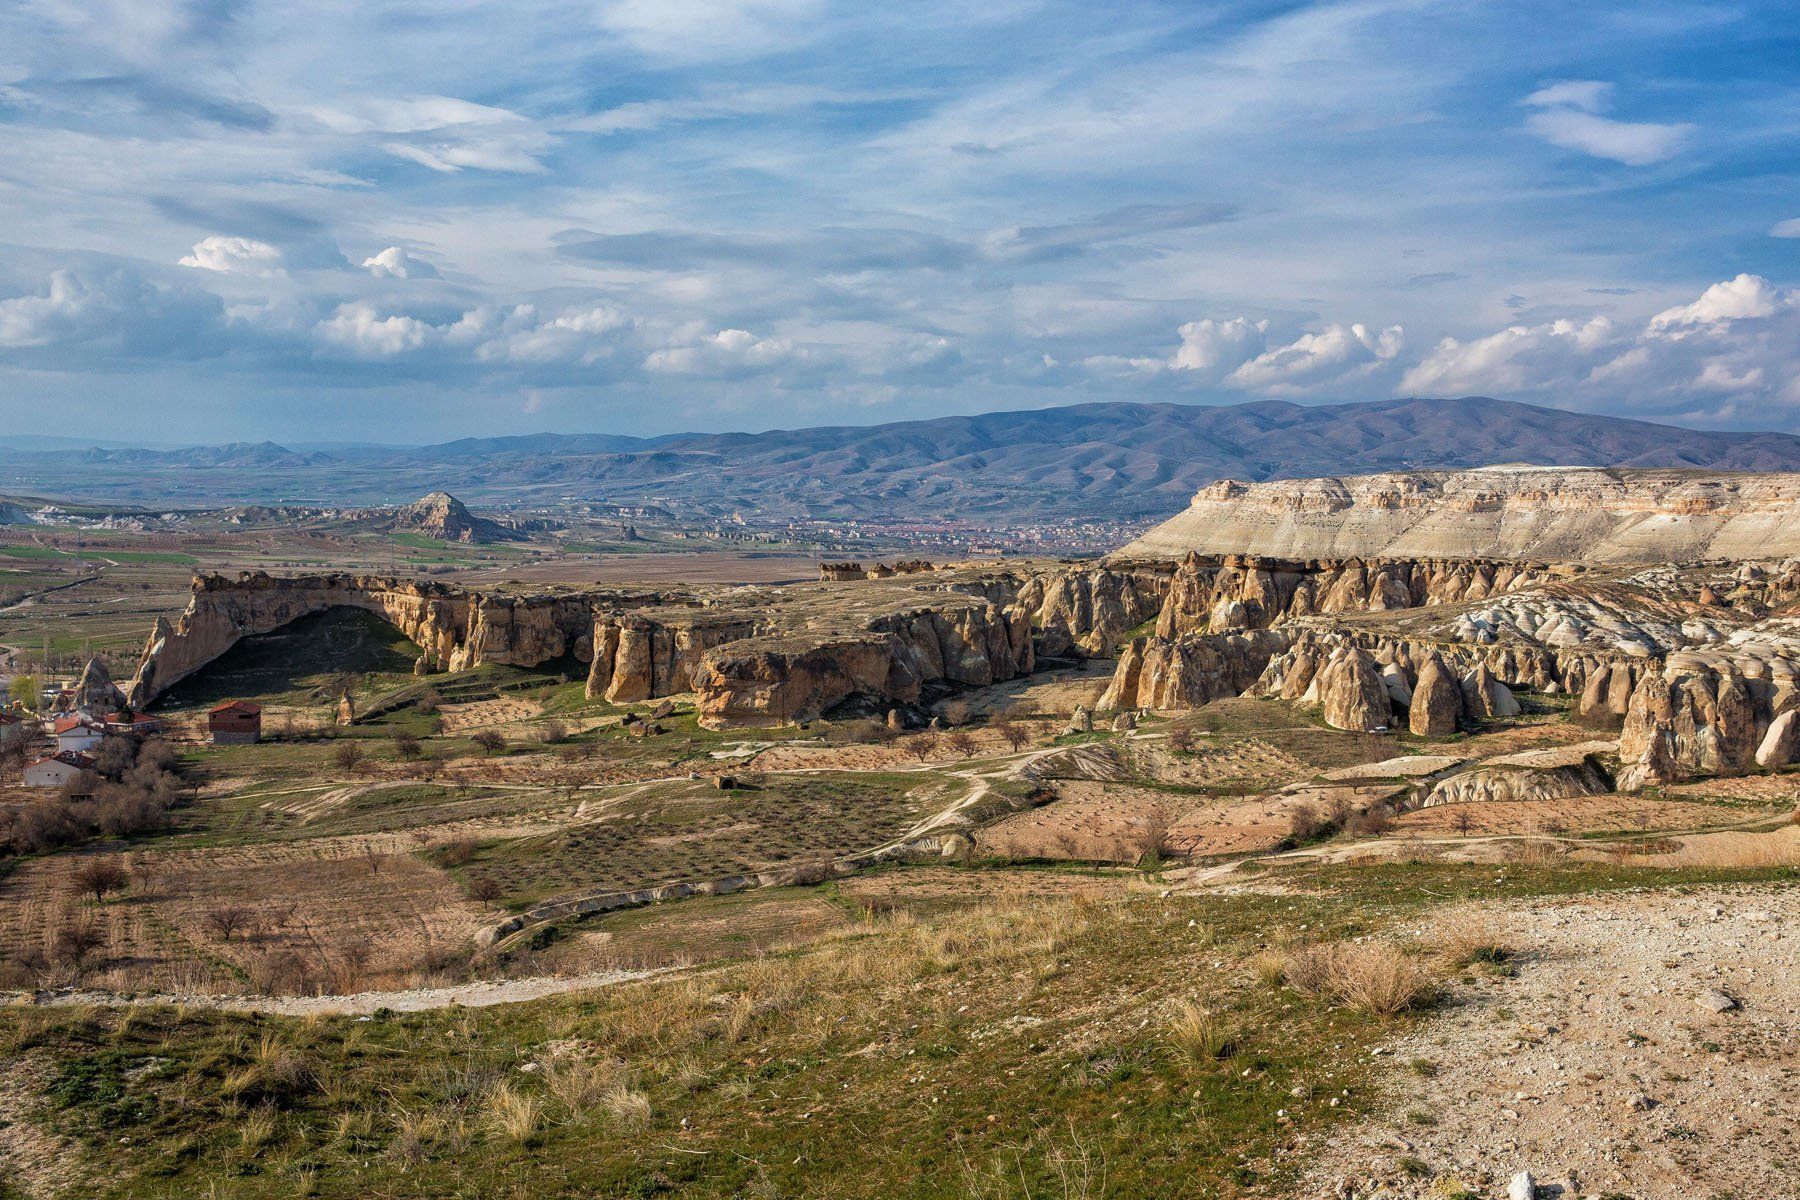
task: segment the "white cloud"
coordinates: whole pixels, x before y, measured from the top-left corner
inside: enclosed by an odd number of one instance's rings
[[[1603,316],[1584,322],[1560,320],[1532,326],[1512,326],[1491,335],[1466,342],[1447,337],[1401,378],[1400,392],[1415,395],[1461,395],[1482,392],[1514,392],[1543,386],[1550,381],[1567,382],[1581,377],[1592,365],[1594,354],[1612,338],[1612,323]]]
[[[1378,330],[1360,323],[1327,325],[1322,331],[1303,333],[1292,341],[1270,348],[1265,339],[1270,322],[1239,317],[1220,320],[1207,318],[1183,324],[1179,329],[1180,343],[1169,359],[1096,355],[1083,360],[1089,370],[1111,375],[1152,375],[1172,372],[1197,385],[1217,385],[1259,394],[1282,395],[1298,394],[1389,369],[1405,348],[1404,330],[1399,324]]]
[[[191,252],[178,260],[178,265],[222,273],[266,277],[283,275],[282,254],[277,248],[267,243],[250,238],[217,235],[208,237],[194,245]]]
[[[1794,218],[1779,222],[1771,228],[1769,232],[1770,236],[1778,238],[1800,238],[1800,218]]]
[[[326,345],[349,351],[353,356],[376,358],[393,357],[422,349],[441,335],[441,329],[421,320],[405,315],[381,315],[368,303],[357,302],[339,306],[332,316],[318,324],[315,331]]]
[[[706,335],[688,344],[668,347],[653,352],[644,360],[646,369],[658,373],[713,378],[737,378],[803,363],[812,356],[787,338],[760,338],[745,330],[732,328]]]
[[[1517,326],[1468,341],[1447,337],[1400,380],[1402,394],[1506,393],[1569,396],[1666,408],[1706,396],[1787,406],[1800,403],[1800,291],[1778,288],[1762,277],[1746,274],[1708,287],[1694,302],[1662,310],[1634,330],[1620,330],[1605,317]]]
[[[217,352],[225,322],[223,304],[211,293],[164,288],[124,269],[96,273],[62,268],[51,273],[44,293],[0,299],[0,348],[25,353],[40,349],[53,354],[60,348],[80,346],[86,351],[110,352],[124,358],[202,358]]]
[[[811,30],[809,20],[821,9],[821,0],[612,0],[600,7],[599,26],[633,49],[650,57],[688,62],[750,58],[772,50],[789,49],[806,40]]]
[[[1612,84],[1596,81],[1565,81],[1538,89],[1520,103],[1535,110],[1527,119],[1524,128],[1554,145],[1631,165],[1646,165],[1668,159],[1680,149],[1694,128],[1691,124],[1625,123],[1599,114],[1610,105]]]
[[[438,273],[429,263],[415,257],[402,247],[391,246],[362,261],[361,266],[377,278],[411,279],[416,278],[435,278]]]
[[[1752,318],[1768,317],[1790,299],[1762,277],[1743,273],[1731,280],[1712,285],[1692,304],[1670,308],[1657,314],[1650,320],[1650,331],[1667,333],[1687,327],[1717,324]]]
[[[1223,321],[1208,319],[1185,323],[1178,330],[1181,342],[1170,364],[1173,369],[1198,372],[1211,379],[1220,379],[1264,351],[1268,321],[1262,320],[1252,322],[1242,316]]]
[[[1398,324],[1378,331],[1358,323],[1349,325],[1331,325],[1319,333],[1306,333],[1287,345],[1268,350],[1236,368],[1227,378],[1227,382],[1257,392],[1285,394],[1340,380],[1351,373],[1364,374],[1394,361],[1405,346],[1404,331]]]

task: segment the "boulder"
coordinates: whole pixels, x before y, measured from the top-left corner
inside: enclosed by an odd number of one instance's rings
[[[1768,769],[1779,769],[1792,761],[1796,741],[1800,739],[1800,710],[1789,710],[1776,717],[1771,723],[1755,753],[1755,761],[1758,766]]]

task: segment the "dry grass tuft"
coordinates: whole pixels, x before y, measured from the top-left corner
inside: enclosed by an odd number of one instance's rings
[[[528,1143],[540,1129],[542,1117],[540,1101],[516,1091],[509,1083],[501,1083],[488,1094],[485,1105],[485,1115],[489,1127],[496,1135],[517,1143]]]
[[[1446,914],[1439,923],[1434,942],[1439,957],[1452,969],[1479,964],[1502,964],[1516,952],[1511,939],[1492,917],[1470,908],[1460,908]]]
[[[1426,965],[1415,956],[1388,942],[1335,942],[1306,946],[1288,952],[1283,965],[1283,979],[1295,990],[1384,1015],[1392,1015],[1422,1007],[1436,999],[1437,988]]]
[[[1224,1058],[1233,1053],[1234,1044],[1229,1032],[1219,1015],[1194,1001],[1188,1000],[1178,1005],[1166,1023],[1166,1035],[1183,1057],[1196,1062]]]

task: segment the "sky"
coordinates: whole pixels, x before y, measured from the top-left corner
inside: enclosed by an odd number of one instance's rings
[[[1476,394],[1716,428],[1800,429],[1800,36],[1790,4],[1441,2],[1253,3],[835,3],[830,0],[414,0],[13,0],[0,6],[0,441],[9,433],[159,441],[411,442],[545,430],[639,434],[853,423],[1108,400],[1326,402]]]

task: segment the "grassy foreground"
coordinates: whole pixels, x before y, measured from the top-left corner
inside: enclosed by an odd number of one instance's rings
[[[34,1084],[29,1123],[79,1170],[62,1180],[71,1195],[110,1197],[1120,1196],[1279,1195],[1309,1141],[1373,1103],[1371,1043],[1385,1038],[1429,999],[1433,974],[1482,968],[1499,955],[1466,937],[1458,950],[1411,939],[1446,898],[1770,878],[1770,872],[1669,873],[1580,866],[1511,871],[1497,889],[1494,868],[1433,866],[1295,872],[1285,892],[1186,898],[1134,887],[1108,899],[996,903],[921,918],[904,910],[873,915],[823,944],[697,974],[490,1009],[296,1019],[170,1009],[16,1008],[0,1011],[0,1054]],[[1331,976],[1367,944],[1382,947],[1383,978],[1345,981]]]

